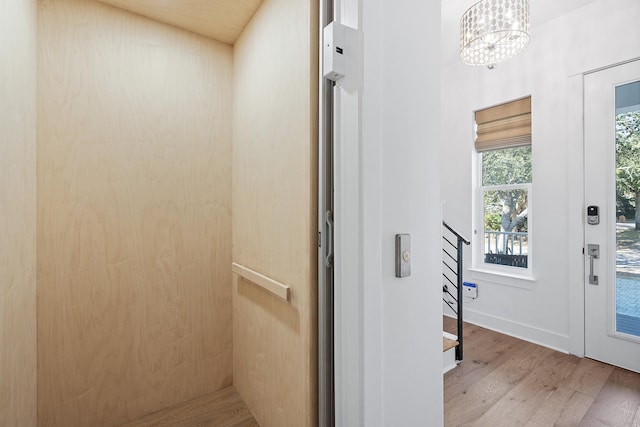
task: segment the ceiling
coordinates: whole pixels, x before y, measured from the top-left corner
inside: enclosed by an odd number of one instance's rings
[[[98,1],[165,23],[232,45],[261,4],[263,0],[98,0]]]
[[[442,50],[441,57],[443,65],[447,65],[455,61],[459,60],[459,22],[464,12],[479,0],[442,0],[441,19],[441,44]],[[530,10],[530,24],[532,28],[585,5],[596,0],[529,0]]]
[[[263,0],[97,0],[104,3],[217,40],[230,44],[234,43],[261,4]],[[442,48],[441,59],[444,66],[458,60],[459,42],[459,21],[462,14],[478,0],[441,0],[442,36],[441,44]],[[532,28],[596,0],[529,0],[531,13],[530,19]]]

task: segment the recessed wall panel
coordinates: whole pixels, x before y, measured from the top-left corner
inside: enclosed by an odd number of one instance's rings
[[[317,362],[316,351],[317,329],[317,202],[317,5],[315,1],[265,0],[234,46],[233,224],[233,261],[290,287],[290,301],[283,301],[244,278],[234,277],[233,311],[234,325],[234,384],[261,426],[308,426],[317,424]]]
[[[231,47],[95,2],[75,0],[43,0],[38,2],[38,399],[38,421],[41,426],[114,426],[157,410],[216,390],[232,384],[231,286]]]
[[[0,99],[0,425],[32,427],[36,422],[36,243],[35,237],[36,219],[36,38],[36,0],[3,0],[0,4]]]

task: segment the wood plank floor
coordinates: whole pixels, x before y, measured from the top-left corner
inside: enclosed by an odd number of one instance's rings
[[[224,427],[260,427],[236,390],[232,386],[224,389],[160,411],[149,415],[130,423],[125,424],[126,427],[143,427],[160,426],[183,427],[203,427],[207,426]]]
[[[525,426],[530,427],[553,426],[609,426],[640,427],[640,375],[632,372],[589,359],[581,359],[466,323],[464,329],[464,360],[454,369],[444,375],[445,426]],[[455,320],[445,317],[443,322],[445,331],[455,334]]]

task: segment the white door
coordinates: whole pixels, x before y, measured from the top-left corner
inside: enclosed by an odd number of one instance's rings
[[[640,200],[640,60],[586,75],[584,80],[585,196],[586,208],[585,237],[585,356],[628,369],[640,372],[640,228]],[[597,207],[597,220],[595,209],[589,207]]]

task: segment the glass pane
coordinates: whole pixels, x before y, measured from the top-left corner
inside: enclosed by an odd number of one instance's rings
[[[640,337],[640,168],[640,81],[616,88],[616,245],[616,331]]]
[[[532,183],[531,146],[520,147],[490,151],[482,153],[482,186],[515,184]]]
[[[484,192],[484,243],[485,263],[497,264],[523,268],[528,268],[528,219],[527,215],[528,193],[526,189],[515,189],[500,191],[490,190]]]

